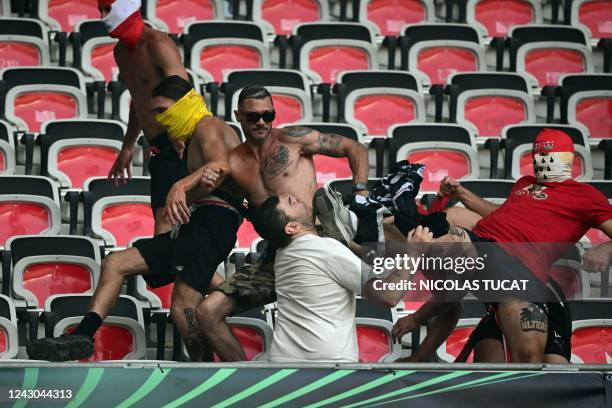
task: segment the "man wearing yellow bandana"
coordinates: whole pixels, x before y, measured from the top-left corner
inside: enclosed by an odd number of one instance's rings
[[[36,340],[28,346],[29,357],[59,361],[73,360],[89,357],[93,351],[93,335],[114,305],[126,276],[142,274],[150,287],[158,287],[174,282],[171,310],[174,323],[180,331],[192,361],[210,360],[212,355],[206,355],[194,315],[195,306],[205,297],[217,266],[228,257],[235,244],[237,232],[242,220],[238,209],[242,204],[242,198],[233,198],[223,180],[229,174],[229,152],[241,142],[234,130],[221,120],[212,116],[206,108],[203,98],[195,92],[187,81],[178,76],[171,76],[161,81],[153,90],[153,107],[158,122],[166,129],[169,136],[186,144],[184,161],[189,175],[174,184],[168,196],[168,202],[176,204],[167,215],[172,222],[182,219],[187,221],[178,229],[136,242],[133,247],[107,256],[103,262],[100,279],[89,310],[74,334],[61,337]]]

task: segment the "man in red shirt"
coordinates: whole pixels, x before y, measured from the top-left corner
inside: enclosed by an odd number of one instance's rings
[[[540,296],[544,293],[550,267],[565,252],[567,243],[575,243],[591,228],[598,228],[612,238],[612,207],[605,196],[590,185],[573,181],[571,172],[574,155],[574,146],[569,136],[559,130],[545,129],[539,134],[534,143],[532,152],[535,176],[524,176],[516,182],[506,202],[499,206],[482,199],[453,180],[447,178],[441,182],[440,195],[458,198],[468,209],[483,217],[463,236],[463,240],[478,243],[496,242],[501,249],[491,254],[487,263],[491,266],[479,278],[500,278],[511,279],[529,277],[529,285],[537,287],[535,297]],[[495,305],[495,317],[510,351],[510,362],[542,362],[548,333],[548,320],[545,300],[521,297],[520,293],[513,292]],[[612,242],[607,242],[587,253],[585,264],[602,269],[609,265],[612,252]],[[462,236],[463,231],[451,226],[451,235]],[[462,225],[449,214],[451,225]],[[490,252],[491,244],[484,244]]]

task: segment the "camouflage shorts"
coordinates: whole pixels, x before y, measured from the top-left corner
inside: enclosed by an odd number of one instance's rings
[[[238,314],[255,307],[259,307],[276,301],[275,283],[274,278],[273,261],[263,262],[261,261],[251,265],[246,265],[218,286],[216,290],[235,298],[237,302],[237,307],[234,314]]]

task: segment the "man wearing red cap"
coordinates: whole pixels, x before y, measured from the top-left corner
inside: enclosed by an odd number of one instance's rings
[[[537,137],[533,144],[532,155],[535,176],[524,176],[515,183],[507,200],[501,205],[496,205],[484,200],[462,186],[454,179],[447,177],[441,183],[439,195],[459,199],[470,212],[463,209],[453,209],[455,213],[462,212],[460,217],[449,214],[449,223],[465,228],[451,227],[451,233],[460,236],[465,230],[464,241],[470,241],[487,249],[478,251],[488,253],[487,268],[480,278],[494,277],[500,279],[527,278],[533,290],[528,297],[519,292],[508,292],[492,305],[488,326],[501,332],[499,336],[485,336],[479,340],[503,337],[509,350],[511,362],[542,362],[545,353],[562,355],[569,359],[569,337],[571,333],[571,322],[557,322],[549,319],[546,301],[550,299],[550,291],[546,287],[549,269],[557,259],[564,255],[567,243],[575,243],[591,228],[598,228],[612,238],[612,207],[604,195],[588,184],[576,182],[572,177],[572,166],[575,150],[571,138],[560,130],[544,129]],[[612,253],[612,242],[607,242],[585,254],[585,268],[602,270],[609,266]],[[552,352],[550,345],[564,341]],[[550,339],[558,336],[557,329],[563,332],[562,338]],[[484,296],[491,299],[491,292]],[[493,293],[493,298],[500,293]]]
[[[161,80],[173,75],[177,75],[184,79],[189,79],[176,45],[166,34],[146,26],[140,13],[141,0],[97,0],[102,19],[111,37],[119,39],[114,51],[115,60],[119,69],[119,78],[127,87],[132,98],[128,126],[121,151],[110,171],[108,177],[117,183],[119,179],[125,180],[125,173],[131,178],[130,166],[133,156],[134,143],[142,131],[152,148],[153,156],[149,162],[149,168],[151,176],[151,205],[155,218],[155,235],[170,230],[169,222],[164,216],[165,197],[173,184],[187,175],[185,166],[180,157],[184,145],[173,142],[162,126],[156,122],[152,104],[151,91]]]

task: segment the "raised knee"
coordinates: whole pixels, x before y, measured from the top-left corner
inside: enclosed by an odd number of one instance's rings
[[[121,257],[115,253],[111,253],[105,257],[102,261],[101,266],[101,270],[102,274],[118,274],[124,276],[125,274],[125,268],[122,267],[122,264],[118,258]]]

